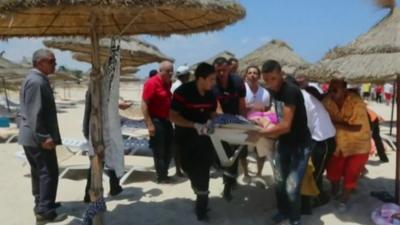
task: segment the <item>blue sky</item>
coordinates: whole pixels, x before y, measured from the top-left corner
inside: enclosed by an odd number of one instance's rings
[[[308,0],[304,1],[286,0],[240,0],[241,4],[246,8],[247,12],[246,18],[233,25],[226,27],[223,31],[187,36],[172,35],[172,37],[162,39],[155,37],[143,36],[143,38],[159,47],[162,52],[176,59],[176,65],[187,64],[192,64],[208,58],[222,51],[227,50],[233,52],[239,58],[243,56],[272,39],[278,39],[286,41],[300,55],[310,62],[316,62],[330,49],[338,45],[346,44],[365,32],[382,18],[389,11],[380,9],[373,4],[373,0]],[[5,57],[18,61],[24,57],[31,57],[34,50],[43,47],[41,43],[42,39],[10,39],[9,41],[0,43],[0,51],[5,50]],[[69,52],[55,51],[58,64],[83,70],[89,69],[90,65],[85,63],[80,63],[72,59]],[[151,68],[157,68],[156,63],[142,67],[139,74],[144,77]]]

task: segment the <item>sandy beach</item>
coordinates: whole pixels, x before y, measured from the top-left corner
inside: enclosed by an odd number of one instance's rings
[[[194,205],[193,203],[194,195],[187,179],[179,179],[177,183],[172,185],[159,185],[154,182],[154,173],[151,158],[138,157],[133,159],[131,155],[126,166],[139,165],[149,169],[145,171],[136,171],[123,186],[125,190],[118,196],[114,198],[106,198],[108,210],[106,220],[106,225],[173,225],[204,224],[198,222],[193,212]],[[270,166],[266,163],[264,173],[267,186],[263,188],[254,184],[246,185],[241,182],[242,176],[238,179],[240,184],[234,192],[234,198],[232,202],[227,202],[221,197],[222,187],[222,178],[211,179],[210,190],[210,220],[208,224],[236,225],[251,224],[258,225],[273,224],[269,219],[271,215],[275,213],[275,198]],[[350,203],[350,209],[344,213],[338,212],[335,201],[314,210],[313,215],[303,217],[304,224],[313,225],[360,224],[364,225],[373,224],[370,218],[371,212],[384,203],[370,196],[370,191],[377,191],[386,190],[390,192],[394,192],[395,162],[395,152],[387,148],[390,163],[381,164],[376,157],[371,157],[367,166],[369,173],[361,179],[360,184]],[[17,159],[15,153],[23,148],[16,144],[0,144],[0,168],[3,172],[0,178],[1,187],[0,197],[1,201],[0,206],[0,224],[9,225],[27,225],[34,224],[33,203],[30,184],[29,167],[24,161]],[[80,224],[82,217],[87,205],[82,202],[86,179],[70,179],[64,178],[59,181],[57,200],[63,203],[63,207],[58,211],[68,213],[68,220],[56,224],[71,225]],[[79,103],[74,107],[65,110],[58,115],[61,133],[63,138],[74,139],[83,139],[82,130],[83,104]],[[121,88],[121,96],[129,100],[140,101],[140,84],[123,84]],[[61,170],[67,166],[85,162],[85,156],[64,157],[59,155],[60,165]],[[382,104],[370,103],[370,107],[383,116],[386,121],[390,119],[390,107]],[[75,100],[84,100],[85,87],[71,88],[69,98]],[[250,170],[255,173],[255,160],[250,157]],[[109,189],[108,180],[104,179],[105,195]],[[10,96],[13,100],[17,99],[17,92]],[[169,174],[174,174],[175,170],[172,166]],[[58,92],[62,94],[62,89]]]

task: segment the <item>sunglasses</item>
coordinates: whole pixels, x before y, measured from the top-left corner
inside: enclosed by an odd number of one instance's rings
[[[52,58],[53,59],[48,59],[44,60],[46,61],[50,64],[55,65],[56,63],[56,59]]]

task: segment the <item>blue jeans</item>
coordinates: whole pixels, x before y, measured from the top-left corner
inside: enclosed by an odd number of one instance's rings
[[[299,221],[301,217],[301,187],[304,176],[305,175],[311,151],[310,148],[310,141],[305,144],[296,145],[283,143],[278,143],[278,147],[275,160],[275,178],[277,186],[276,191],[277,204],[279,213],[283,214],[289,218],[291,222]]]

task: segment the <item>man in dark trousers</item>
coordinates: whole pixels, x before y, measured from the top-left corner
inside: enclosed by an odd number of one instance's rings
[[[217,100],[211,91],[216,79],[216,74],[212,65],[205,63],[200,63],[195,72],[195,81],[190,82],[182,85],[174,92],[171,111],[171,119],[175,125],[175,137],[181,157],[182,168],[188,176],[191,182],[192,187],[197,197],[195,210],[198,220],[204,220],[208,219],[207,214],[207,210],[209,189],[210,169],[213,158],[213,146],[210,139],[207,135],[207,121],[216,116]]]
[[[55,202],[57,190],[59,173],[56,152],[56,146],[62,143],[59,131],[56,107],[52,89],[47,76],[55,72],[56,60],[54,54],[50,51],[45,49],[41,49],[34,52],[33,57],[33,68],[22,83],[20,97],[21,110],[19,115],[20,119],[19,144],[23,146],[26,156],[31,168],[32,192],[35,199],[35,205],[34,210],[37,224],[45,224],[48,222],[57,222],[66,219],[66,214],[57,214],[56,209],[60,204]]]
[[[217,85],[214,86],[213,91],[217,99],[219,105],[218,109],[218,113],[222,113],[236,115],[246,115],[246,104],[245,102],[246,90],[243,79],[237,75],[231,74],[230,72],[231,70],[228,63],[227,58],[219,57],[214,60],[213,65],[217,74]],[[231,195],[232,188],[236,183],[236,179],[238,175],[238,158],[233,165],[225,170],[223,177],[225,186],[224,187],[223,196],[226,200],[230,201],[232,198],[232,193]],[[235,146],[232,146],[225,142],[222,142],[223,145],[228,157],[230,157],[234,154]]]
[[[170,89],[171,89],[171,80],[174,70],[173,64],[169,61],[161,62],[158,74],[152,77],[145,83],[142,98],[142,112],[149,132],[150,140],[150,146],[153,152],[154,161],[157,175],[157,182],[161,184],[171,183],[171,179],[168,175],[169,166],[172,156],[172,150],[173,128],[169,118],[169,114],[171,106],[172,96]]]
[[[276,194],[278,209],[278,213],[272,218],[275,223],[280,223],[284,220],[289,219],[291,225],[299,225],[301,217],[301,197],[300,192],[301,186],[306,170],[311,151],[310,152],[311,142],[311,135],[307,123],[307,116],[303,97],[300,88],[284,80],[284,74],[279,63],[274,60],[267,60],[262,67],[262,73],[266,86],[274,98],[276,110],[279,118],[279,123],[272,127],[267,127],[260,131],[249,131],[249,141],[255,141],[262,136],[267,137],[279,137],[275,160],[275,177],[277,185],[276,190]]]

